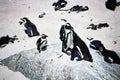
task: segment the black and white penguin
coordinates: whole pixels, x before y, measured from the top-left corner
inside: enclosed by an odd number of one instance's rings
[[[101,45],[103,46],[99,47],[99,50],[104,57],[104,60],[109,63],[113,63],[120,64],[120,59],[116,52],[109,50],[106,49],[103,44]]]
[[[67,1],[63,0],[59,0],[56,2],[54,2],[52,6],[55,6],[55,11],[60,10],[60,9],[65,7],[67,5]]]
[[[26,17],[21,18],[22,21],[18,22],[21,24],[19,25],[24,24],[25,29],[26,27],[25,33],[28,34],[28,37],[39,36],[40,34],[37,29],[35,25],[36,24],[34,24]]]
[[[90,42],[90,48],[94,49],[98,51],[99,51],[100,55],[102,55],[104,57],[104,61],[108,62],[109,63],[113,63],[120,64],[120,59],[116,52],[114,51],[109,50],[104,47],[103,43],[99,40],[94,40]]]
[[[62,52],[68,53],[66,52],[69,51],[71,52],[71,60],[75,60],[74,59],[76,55],[75,55],[77,51],[77,54],[79,54],[79,58],[78,56],[79,60],[81,60],[81,58],[88,61],[93,62],[93,60],[88,48],[84,41],[80,39],[80,38],[75,32],[72,26],[68,23],[67,24],[62,26],[60,30],[60,39],[62,42]]]
[[[78,47],[78,48],[81,53],[83,57],[82,59],[88,61],[93,62],[93,60],[89,50],[86,44],[77,34],[74,30],[72,30],[73,32],[73,42],[74,46]],[[73,53],[72,55],[74,55]]]
[[[106,8],[113,11],[115,10],[117,3],[117,1],[115,0],[107,0],[105,4]]]
[[[19,40],[18,39],[16,35],[12,37],[11,37],[8,35],[0,37],[0,48],[3,48],[4,47],[11,42],[12,43],[14,43],[15,40]]]
[[[72,41],[72,37],[69,37],[72,35],[67,35],[71,33],[71,30],[74,28],[69,24],[71,23],[67,23],[64,25],[62,25],[59,33],[60,35],[60,39],[62,42],[62,52],[65,52],[66,53],[67,48],[70,47],[68,44],[72,44],[70,42],[70,40]],[[68,38],[69,38],[69,39],[68,40]],[[68,42],[70,43],[67,43]],[[71,39],[70,39],[70,38],[71,38]]]
[[[47,42],[47,38],[48,36],[44,34],[43,33],[39,39],[38,39],[36,43],[37,49],[39,52],[40,54],[41,51],[45,51],[46,50],[48,45]]]

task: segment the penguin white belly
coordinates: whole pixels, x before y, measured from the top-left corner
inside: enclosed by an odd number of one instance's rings
[[[71,30],[67,35],[67,46],[66,50],[69,48],[73,49],[73,34]]]
[[[47,40],[45,39],[41,41],[42,44],[40,45],[40,49],[41,51],[43,47],[47,46]]]
[[[81,51],[79,47],[77,46],[76,46],[79,52],[78,53],[81,58],[85,57],[83,56]]]

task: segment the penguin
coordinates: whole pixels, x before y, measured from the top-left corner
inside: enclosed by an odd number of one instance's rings
[[[82,54],[83,58],[81,59],[91,62],[93,62],[93,60],[89,50],[86,44],[77,34],[74,30],[72,30],[73,32],[73,43],[75,47],[78,47],[80,53]],[[74,54],[73,52],[72,56],[75,57],[73,56]]]
[[[45,51],[46,50],[48,45],[47,42],[47,38],[48,36],[44,34],[43,33],[39,39],[38,39],[36,43],[37,49],[39,52],[40,54],[41,51]]]
[[[113,11],[116,9],[117,1],[115,0],[107,0],[105,3],[106,8]]]
[[[104,60],[109,63],[113,63],[120,64],[120,59],[116,52],[114,51],[109,50],[105,48],[103,44],[99,47],[99,50],[104,57]],[[111,61],[111,59],[112,59],[112,60]]]
[[[88,61],[93,62],[93,60],[88,48],[84,41],[80,39],[80,38],[76,33],[73,28],[68,22],[67,24],[62,26],[60,30],[60,39],[62,42],[62,52],[67,53],[69,50],[71,54],[71,60],[73,61],[76,56],[76,54],[80,56],[79,57],[78,56],[79,60],[85,59],[84,60]]]
[[[60,35],[60,39],[62,42],[62,52],[63,52],[67,53],[66,52],[67,49],[66,49],[68,46],[67,42],[67,38],[70,38],[68,37],[68,33],[70,33],[73,28],[70,24],[71,23],[67,23],[64,25],[62,25],[59,33]]]
[[[20,26],[22,24],[24,24],[25,29],[26,27],[25,33],[28,34],[28,37],[39,36],[40,34],[37,29],[35,24],[30,21],[27,17],[24,17],[20,19],[23,21],[19,21]]]
[[[63,0],[58,0],[58,1],[53,3],[52,6],[55,6],[55,11],[60,10],[60,9],[65,7],[67,5],[67,1]]]
[[[99,55],[102,55],[104,59],[104,61],[108,62],[109,63],[113,63],[120,64],[120,59],[116,52],[111,50],[106,49],[102,42],[99,40],[94,40],[90,42],[90,48],[94,49],[95,50],[99,51],[99,53],[98,51]]]

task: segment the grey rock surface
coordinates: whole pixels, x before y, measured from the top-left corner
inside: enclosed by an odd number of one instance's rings
[[[34,49],[23,51],[17,54],[11,56],[2,60],[1,60],[0,64],[4,66],[6,66],[11,70],[16,72],[17,71],[21,72],[23,75],[31,80],[119,80],[120,78],[120,65],[116,64],[110,64],[105,62],[102,56],[98,55],[96,51],[92,50],[90,50],[94,60],[92,63],[87,61],[81,60],[83,61],[75,61],[77,60],[72,61],[70,60],[70,56],[66,55],[66,54],[61,52],[61,47],[60,45],[52,44],[53,45],[49,45],[47,50],[40,53],[35,49]]]

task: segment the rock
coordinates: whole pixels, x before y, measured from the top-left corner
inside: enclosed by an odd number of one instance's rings
[[[87,61],[81,60],[83,61],[71,61],[69,56],[61,52],[61,47],[60,45],[52,44],[53,45],[49,45],[47,50],[43,52],[39,53],[41,54],[35,54],[38,53],[37,49],[34,49],[23,51],[17,54],[11,56],[7,58],[0,61],[2,66],[3,65],[6,66],[13,71],[18,71],[22,73],[25,76],[31,80],[119,80],[120,76],[120,66],[116,64],[109,64],[105,62],[104,61],[102,57],[98,57],[101,56],[95,53],[97,52],[91,51],[91,53],[93,57],[94,62],[92,63]]]

